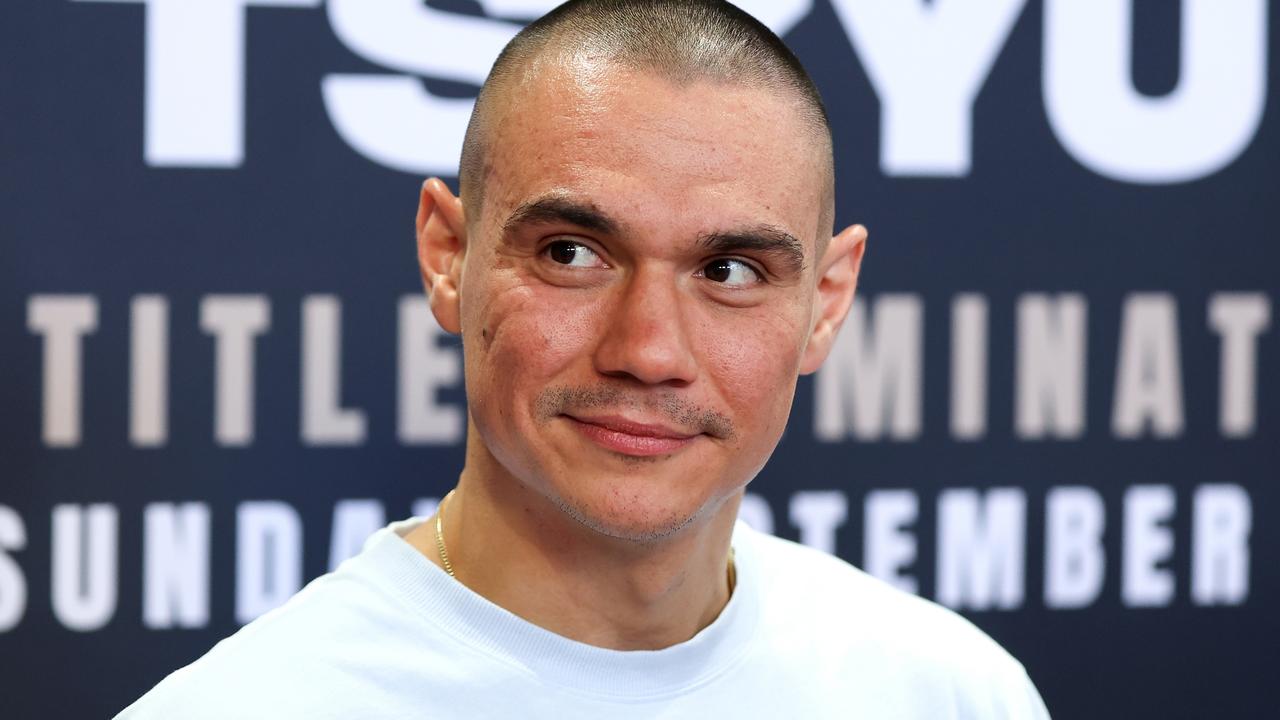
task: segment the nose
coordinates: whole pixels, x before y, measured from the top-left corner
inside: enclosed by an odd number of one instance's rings
[[[684,309],[676,282],[668,274],[656,269],[650,270],[641,269],[634,273],[621,290],[604,325],[605,329],[594,356],[597,371],[608,376],[633,379],[647,385],[663,385],[686,386],[696,378],[697,364],[685,325]]]

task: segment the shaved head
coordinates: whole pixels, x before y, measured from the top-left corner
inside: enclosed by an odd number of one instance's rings
[[[831,134],[818,92],[796,59],[770,30],[728,2],[713,0],[571,0],[521,31],[504,49],[479,96],[466,137],[459,198],[436,178],[423,185],[416,222],[420,268],[439,327],[461,336],[468,410],[467,465],[460,487],[510,505],[507,522],[536,522],[528,532],[629,541],[647,546],[720,532],[727,541],[745,484],[759,472],[783,435],[799,376],[815,372],[826,358],[853,300],[866,232],[858,225],[835,234]]]
[[[796,57],[772,31],[745,12],[723,0],[569,0],[522,30],[503,50],[481,90],[467,130],[460,165],[460,193],[470,224],[481,216],[495,127],[510,110],[509,92],[555,69],[578,64],[600,69],[612,66],[652,74],[681,86],[697,82],[754,87],[774,91],[792,101],[812,136],[825,169],[823,181],[826,197],[824,225],[829,227],[834,220],[834,177],[830,126],[818,90]]]

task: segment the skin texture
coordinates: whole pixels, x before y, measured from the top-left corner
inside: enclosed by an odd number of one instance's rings
[[[776,90],[704,81],[682,83],[584,58],[540,64],[510,89],[493,122],[482,206],[474,218],[438,179],[424,183],[417,221],[420,267],[433,311],[442,328],[463,336],[469,422],[466,462],[457,490],[444,509],[444,533],[457,578],[479,594],[536,624],[576,640],[614,649],[655,649],[685,641],[712,621],[729,598],[726,563],[732,526],[745,486],[767,461],[785,428],[798,375],[818,369],[852,300],[866,235],[859,225],[830,237],[829,150],[811,136],[796,100]],[[433,521],[412,532],[408,540],[439,565]]]

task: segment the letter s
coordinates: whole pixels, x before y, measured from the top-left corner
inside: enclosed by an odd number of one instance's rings
[[[537,17],[560,4],[558,0],[481,0],[480,5],[490,17],[478,17],[434,9],[417,0],[330,0],[327,5],[330,22],[340,40],[363,58],[409,74],[329,74],[321,81],[325,108],[339,135],[361,155],[381,165],[415,174],[456,175],[463,139],[475,98],[445,98],[430,94],[417,75],[480,86],[502,49],[520,29],[519,20]],[[790,29],[811,9],[812,0],[744,0],[738,4],[780,34]]]

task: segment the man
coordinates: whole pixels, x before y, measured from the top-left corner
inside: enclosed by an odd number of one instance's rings
[[[834,208],[831,136],[817,91],[794,57],[767,29],[729,4],[712,0],[574,0],[528,27],[505,49],[480,95],[463,150],[459,199],[434,178],[423,186],[417,220],[419,263],[433,312],[443,329],[462,335],[470,419],[465,468],[435,517],[396,523],[371,538],[363,553],[173,675],[122,714],[122,718],[333,717],[706,718],[710,717],[1041,718],[1048,715],[1021,666],[980,631],[948,611],[890,588],[834,558],[734,524],[745,486],[763,466],[784,431],[798,375],[818,369],[852,302],[867,235],[858,225],[831,236]]]

